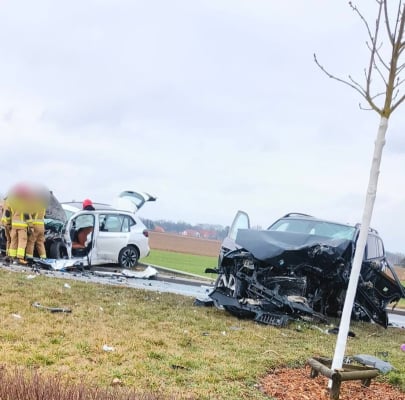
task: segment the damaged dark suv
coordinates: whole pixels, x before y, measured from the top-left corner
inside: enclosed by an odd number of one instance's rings
[[[250,229],[249,217],[246,213],[239,211],[221,248],[215,288],[210,295],[216,306],[222,308],[239,317],[250,317],[261,323],[282,326],[292,319],[327,321],[327,317],[339,317],[342,312],[360,226],[354,226],[322,220],[305,214],[291,213],[279,219],[266,230],[259,231]],[[405,294],[405,289],[401,284],[394,270],[386,258],[383,243],[376,230],[370,228],[353,310],[352,318],[365,321],[373,321],[385,327],[388,326],[387,306],[398,302]]]

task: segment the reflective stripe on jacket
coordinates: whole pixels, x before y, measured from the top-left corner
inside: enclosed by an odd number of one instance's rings
[[[44,225],[44,221],[46,210],[46,208],[42,208],[33,214],[33,218],[32,223],[34,225]]]
[[[11,222],[12,228],[19,229],[23,229],[28,227],[32,225],[32,219],[31,215],[27,211],[27,207],[25,203],[21,201],[15,201],[10,204],[11,216]]]

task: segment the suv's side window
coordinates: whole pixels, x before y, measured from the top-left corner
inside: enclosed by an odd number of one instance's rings
[[[378,258],[380,258],[384,256],[384,250],[382,241],[379,237],[372,235],[368,235],[367,243],[367,247],[366,258],[368,260]]]
[[[383,243],[381,239],[381,238],[376,237],[378,238],[376,238],[377,242],[379,257],[383,257],[384,255],[384,248]]]

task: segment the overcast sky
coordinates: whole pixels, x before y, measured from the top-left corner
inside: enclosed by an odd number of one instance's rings
[[[361,219],[373,148],[379,120],[376,113],[359,110],[359,94],[323,75],[313,62],[313,52],[331,72],[341,76],[352,75],[360,80],[368,60],[364,27],[345,1],[327,0],[142,0],[35,0],[0,0],[0,131],[2,136],[0,166],[2,192],[21,179],[42,182],[52,189],[60,201],[79,200],[89,197],[94,201],[109,202],[122,190],[148,191],[159,197],[156,203],[146,205],[139,215],[153,219],[184,220],[193,223],[215,223],[229,225],[238,209],[248,211],[252,223],[265,227],[287,212],[302,212],[337,221],[355,223]],[[388,250],[405,252],[405,107],[404,103],[392,117],[388,131],[372,225],[381,233]],[[375,1],[359,0],[358,4],[367,15],[373,15]]]

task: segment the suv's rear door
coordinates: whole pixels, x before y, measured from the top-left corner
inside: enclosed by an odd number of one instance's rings
[[[122,192],[114,199],[113,204],[114,208],[124,211],[132,212],[134,213],[140,209],[146,202],[155,201],[157,198],[145,192],[136,192],[127,190]]]

